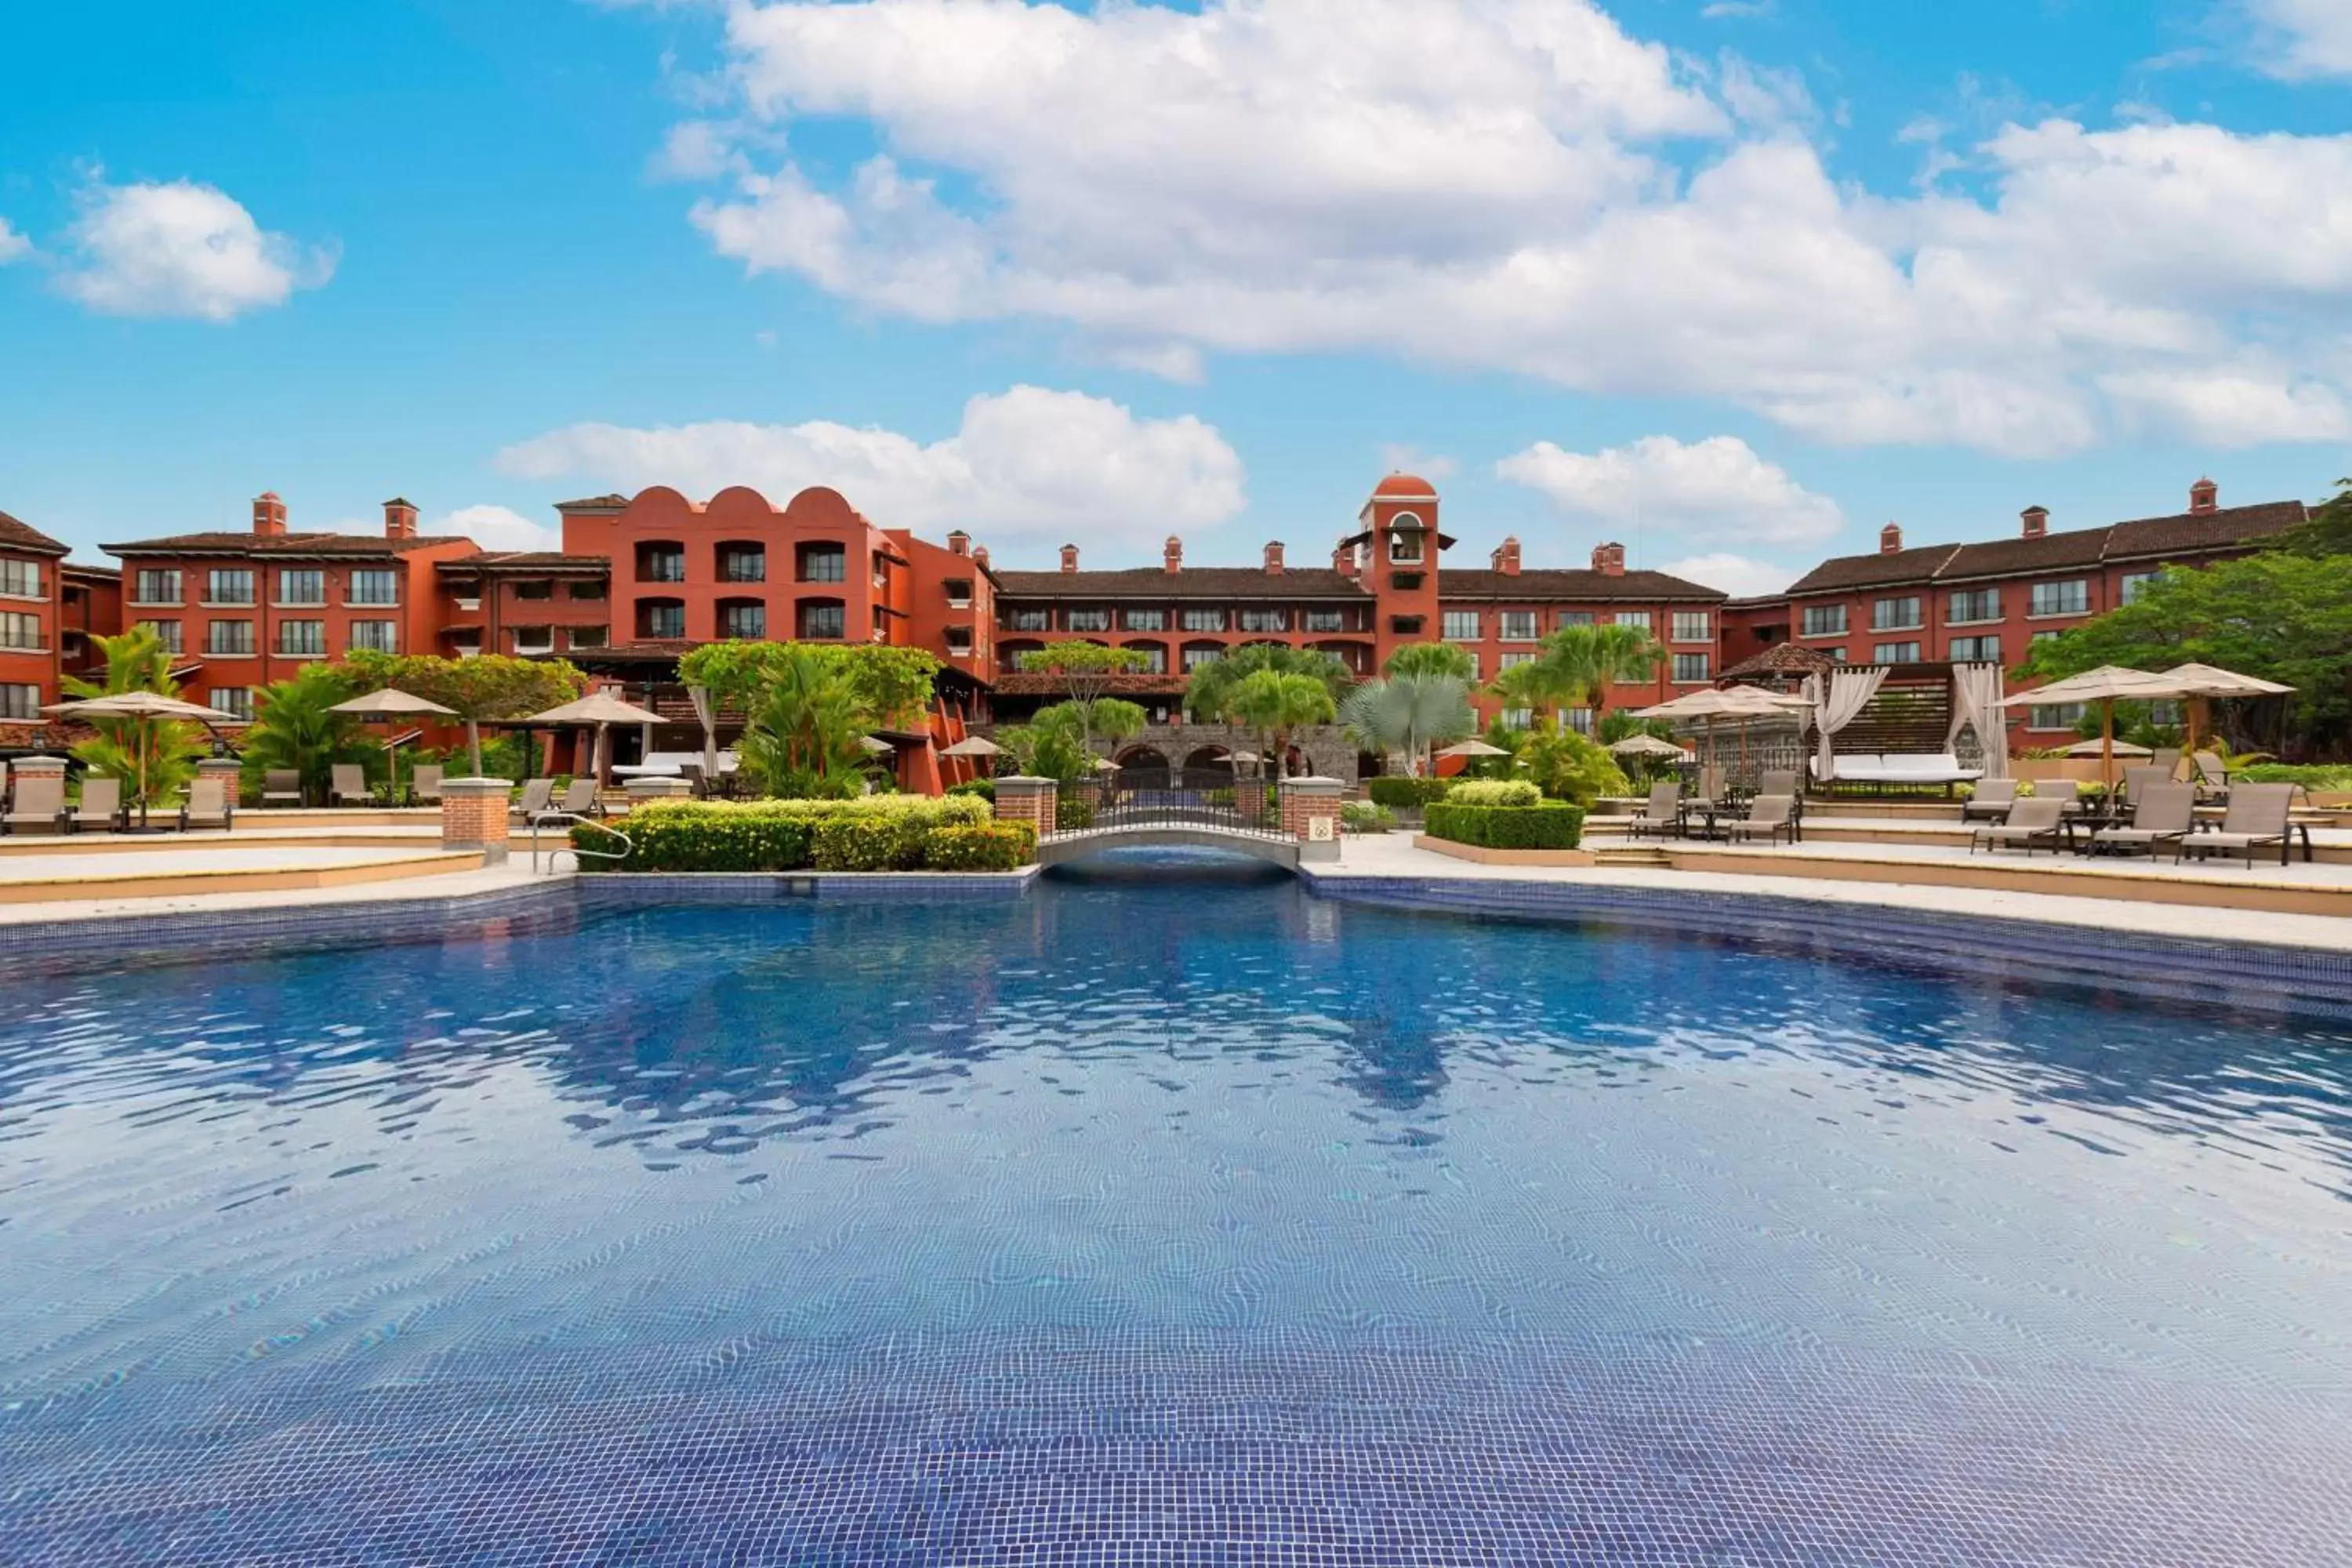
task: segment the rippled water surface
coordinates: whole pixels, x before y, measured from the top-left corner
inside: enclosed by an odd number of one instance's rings
[[[10,983],[0,1019],[0,1563],[2352,1563],[2352,1045],[2340,1033],[1566,927],[1473,922],[1318,902],[1286,881],[1153,874],[1052,883],[1008,903],[670,909],[413,945]]]

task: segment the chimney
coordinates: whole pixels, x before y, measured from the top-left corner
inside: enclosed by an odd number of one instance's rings
[[[1163,567],[1167,574],[1173,574],[1181,572],[1182,561],[1182,549],[1181,539],[1171,534],[1165,540],[1163,557]]]
[[[979,567],[984,570],[988,568],[990,562],[989,551],[982,545],[972,550],[971,558]]]
[[[1066,574],[1076,574],[1078,569],[1079,550],[1075,544],[1065,544],[1060,551],[1061,571]]]
[[[1623,576],[1625,569],[1625,551],[1622,542],[1609,542],[1594,547],[1591,555],[1591,570],[1608,576]]]
[[[1280,575],[1285,570],[1284,545],[1280,541],[1266,542],[1264,552],[1264,569],[1268,575]]]
[[[2022,538],[2038,539],[2046,536],[2049,513],[2048,509],[2038,505],[2027,507],[2021,513],[2022,526]]]
[[[1889,554],[1899,552],[1904,548],[1902,530],[1899,523],[1890,521],[1882,528],[1880,541],[1880,552]]]
[[[265,492],[253,502],[253,531],[257,536],[279,537],[287,534],[287,510],[285,503],[275,492]]]
[[[2219,511],[2218,485],[2209,478],[2202,478],[2191,486],[2189,510],[2192,515],[2206,515]]]
[[[1491,555],[1493,570],[1502,574],[1515,576],[1520,573],[1520,544],[1514,535],[1506,538]]]
[[[1343,537],[1334,547],[1331,559],[1333,570],[1342,576],[1352,579],[1356,576],[1356,567],[1353,549]]]
[[[418,519],[417,508],[404,498],[395,498],[383,503],[384,535],[387,539],[405,540],[417,538]]]
[[[946,537],[947,548],[951,554],[958,556],[967,556],[970,552],[970,535],[961,529],[950,531]]]

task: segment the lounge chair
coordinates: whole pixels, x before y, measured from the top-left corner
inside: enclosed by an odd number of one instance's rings
[[[120,779],[109,776],[103,777],[92,774],[84,776],[80,801],[66,820],[71,830],[78,832],[93,826],[103,831],[116,831],[124,819]]]
[[[1974,796],[1963,803],[1962,822],[1980,819],[1996,822],[2005,819],[2011,805],[2018,799],[2019,781],[2005,778],[1982,780],[1975,787]]]
[[[216,826],[225,831],[233,829],[234,805],[229,796],[226,782],[219,777],[199,777],[191,784],[187,799],[179,809],[179,827],[184,832],[196,826]]]
[[[2192,757],[2196,776],[2192,781],[2208,798],[2221,798],[2227,795],[2230,786],[2227,772],[2221,757],[2214,753],[2200,751]]]
[[[2154,749],[2150,764],[2165,772],[2166,782],[2182,782],[2179,776],[2184,752],[2180,747]]]
[[[1798,773],[1796,770],[1766,770],[1761,773],[1757,792],[1758,796],[1771,796],[1785,795],[1794,798],[1798,794]]]
[[[1972,854],[1980,843],[1990,851],[2008,844],[2021,845],[2030,856],[2036,847],[2048,847],[2054,852],[2060,845],[2061,825],[2068,803],[2058,797],[2038,795],[2014,801],[2003,823],[1979,826],[1972,835],[1969,850]]]
[[[1792,795],[1759,795],[1751,801],[1749,814],[1745,819],[1732,820],[1718,824],[1736,840],[1763,837],[1775,843],[1785,834],[1793,844],[1796,832],[1794,818],[1797,802]]]
[[[2159,766],[2149,764],[2131,766],[2124,771],[2124,787],[2126,797],[2137,804],[2144,788],[2167,784],[2172,782],[2169,773]]]
[[[301,806],[304,803],[299,770],[266,770],[260,805],[265,808],[275,806]]]
[[[63,776],[47,774],[22,775],[17,775],[14,803],[5,816],[5,830],[14,834],[36,826],[53,832],[61,832],[66,810]]]
[[[2070,815],[2082,809],[2079,781],[2068,779],[2037,781],[2033,798],[2054,799],[2062,803],[2063,814]]]
[[[2243,852],[2248,867],[2252,866],[2254,848],[2273,843],[2278,845],[2280,863],[2286,866],[2290,858],[2290,813],[2297,784],[2240,784],[2231,788],[2226,815],[2219,831],[2189,835],[2179,841],[2176,860],[2190,854],[2203,859],[2214,853]]]
[[[445,769],[443,764],[417,764],[413,769],[410,781],[413,796],[421,805],[440,803]]]
[[[527,821],[532,817],[550,809],[554,782],[551,779],[535,778],[525,781],[519,799],[512,808],[512,814]]]
[[[365,781],[363,768],[356,763],[331,763],[330,805],[341,805],[355,803],[363,805],[372,803],[373,794]]]
[[[2178,847],[2179,841],[2194,830],[2195,789],[2190,784],[2165,783],[2141,784],[2135,780],[2131,794],[2133,816],[2130,825],[2100,830],[2092,840],[2091,848],[2095,853],[2112,845],[2145,848],[2152,858],[2158,844],[2171,843]]]
[[[1660,783],[1653,786],[1643,811],[1633,818],[1629,826],[1629,835],[1636,838],[1648,835],[1662,837],[1681,835],[1684,830],[1680,809],[1682,786],[1677,783]]]
[[[558,811],[582,816],[602,817],[604,814],[595,780],[589,777],[574,778],[568,785],[561,800],[553,808]]]

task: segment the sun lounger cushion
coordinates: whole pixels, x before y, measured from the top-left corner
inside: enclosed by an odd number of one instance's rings
[[[1835,781],[1862,783],[1943,784],[1973,782],[1983,776],[1982,770],[1962,768],[1955,753],[1858,753],[1835,755],[1831,777]],[[1819,757],[1809,759],[1809,767],[1819,775]]]

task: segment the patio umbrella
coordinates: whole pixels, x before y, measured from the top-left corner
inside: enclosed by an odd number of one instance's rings
[[[1457,758],[1464,759],[1510,755],[1508,752],[1474,738],[1435,752],[1437,759]]]
[[[893,753],[896,750],[891,744],[869,735],[859,737],[860,747],[871,755],[881,755]]]
[[[428,700],[387,687],[332,706],[330,711],[357,716],[363,719],[435,716],[459,718],[456,710]],[[398,740],[395,736],[385,741],[391,797],[395,804],[398,800],[397,752]]]
[[[223,711],[156,692],[138,690],[61,702],[43,709],[45,712],[84,720],[130,720],[141,723],[142,731],[136,751],[142,831],[147,827],[149,806],[147,783],[148,756],[153,746],[145,724],[157,720],[189,720],[215,729],[232,719]]]
[[[2176,683],[2177,695],[2186,700],[2188,708],[2183,763],[2197,754],[2199,735],[2210,700],[2289,694],[2294,687],[2192,661],[2161,671],[2162,679]]]
[[[1706,734],[1710,757],[1716,754],[1714,727],[1717,720],[1730,719],[1738,725],[1741,762],[1746,762],[1746,723],[1759,719],[1787,720],[1800,708],[1811,705],[1802,700],[1776,697],[1754,688],[1738,686],[1722,689],[1708,689],[1690,692],[1664,703],[1633,711],[1632,717],[1643,720],[1663,719],[1679,722],[1695,721],[1703,725]]]
[[[1636,734],[1604,748],[1614,755],[1669,758],[1684,761],[1691,760],[1691,754],[1683,747],[1647,734]]]
[[[2112,754],[2118,758],[2136,760],[2151,758],[2153,754],[2151,748],[2123,741],[2112,742]],[[2063,755],[2069,758],[2090,758],[2101,756],[2105,743],[2098,740],[2086,740],[2064,749]]]
[[[664,721],[659,714],[624,700],[606,692],[600,691],[516,722],[523,726],[592,727],[596,731],[590,772],[601,785],[603,779],[605,730],[614,723],[653,724]]]
[[[971,736],[942,749],[939,754],[943,758],[971,759],[975,764],[975,775],[979,773],[978,763],[982,760],[990,760],[990,772],[993,772],[993,759],[1002,753],[1003,748],[983,737]]]
[[[2099,753],[2105,787],[2112,794],[2115,783],[2114,704],[2117,700],[2144,700],[2169,699],[2179,694],[2178,688],[2161,676],[2121,667],[2105,666],[2005,699],[2001,706],[2010,708],[2095,701],[2101,705],[2102,721]]]

